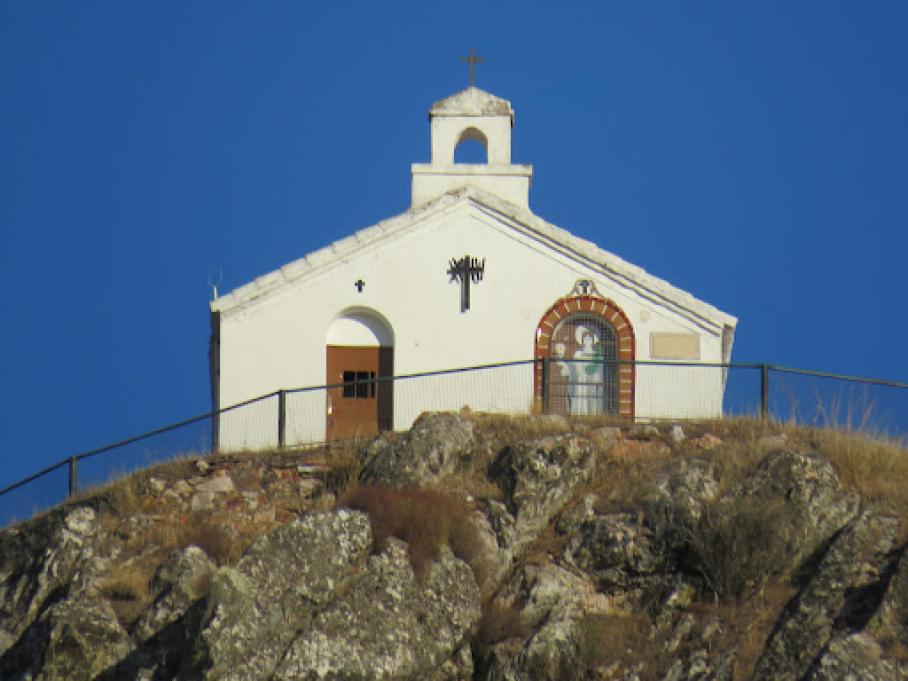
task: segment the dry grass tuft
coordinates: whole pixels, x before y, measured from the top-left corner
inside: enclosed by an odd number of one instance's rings
[[[134,623],[151,602],[152,596],[149,586],[153,571],[147,563],[137,563],[137,564],[117,566],[110,571],[100,585],[100,591],[109,601],[121,625],[128,628]]]
[[[79,491],[76,495],[64,502],[68,506],[89,504],[112,515],[124,517],[149,511],[150,498],[143,492],[149,478],[156,478],[169,482],[185,479],[197,474],[196,463],[200,457],[194,454],[188,454],[164,461],[138,471],[130,472],[115,472],[110,475],[109,481],[103,484],[88,486]]]
[[[683,535],[690,552],[689,561],[704,579],[717,598],[726,602],[740,602],[753,593],[762,589],[770,578],[792,566],[779,565],[779,556],[786,556],[786,544],[776,529],[781,525],[790,525],[793,521],[793,507],[782,500],[757,500],[752,497],[742,497],[725,502],[719,500],[704,505],[699,521],[692,526],[677,528]]]
[[[388,539],[394,537],[407,542],[411,565],[420,578],[427,576],[432,561],[436,560],[443,545],[447,545],[456,556],[470,565],[481,589],[487,578],[483,557],[483,543],[468,506],[457,498],[436,491],[410,488],[398,489],[373,486],[357,486],[348,490],[337,502],[337,506],[361,510],[369,515],[373,533],[375,551],[380,552],[386,548]]]
[[[707,619],[716,619],[720,624],[718,638],[711,643],[711,650],[718,655],[734,649],[733,681],[743,681],[752,678],[754,667],[765,650],[766,643],[785,607],[797,593],[797,589],[783,580],[777,580],[766,584],[764,588],[739,603],[698,602],[691,605],[691,611]]]
[[[723,418],[686,423],[683,426],[685,434],[689,437],[698,437],[706,433],[710,433],[724,440],[732,440],[746,445],[756,443],[760,438],[787,433],[791,430],[791,426],[773,421],[764,421],[758,418],[733,416]]]
[[[661,641],[654,641],[652,625],[647,617],[641,614],[615,615],[586,615],[577,623],[578,641],[578,667],[595,678],[600,678],[597,674],[600,669],[613,666],[625,670],[637,670],[634,678],[646,680],[663,678],[670,660],[656,652],[662,650]]]
[[[667,463],[677,456],[669,450],[654,450],[643,455],[633,454],[620,448],[614,448],[608,442],[598,446],[597,463],[592,482],[583,492],[597,495],[596,511],[600,513],[606,513],[639,510],[653,494],[654,489],[653,484],[657,476]]]
[[[564,547],[568,539],[566,535],[559,533],[556,527],[558,519],[554,519],[546,528],[542,530],[525,550],[522,560],[525,564],[542,566],[547,565],[562,558],[564,551]]]
[[[499,642],[517,638],[522,639],[527,637],[531,632],[533,628],[524,616],[521,610],[512,603],[499,600],[488,599],[482,603],[482,616],[474,640],[480,649],[486,649]]]
[[[521,440],[573,433],[584,433],[605,426],[628,426],[627,422],[612,416],[565,417],[560,416],[516,415],[482,413],[470,414],[474,424],[474,433],[477,441],[482,443],[485,448],[495,454],[505,447]]]
[[[359,440],[344,440],[326,445],[322,453],[326,464],[331,468],[325,479],[326,490],[337,496],[341,496],[355,484],[359,477],[364,463],[360,457],[359,452],[365,441]]]
[[[904,518],[908,517],[908,496],[904,491],[908,485],[908,451],[892,442],[863,435],[823,429],[805,429],[801,436],[811,448],[823,453],[829,458],[843,484],[859,491],[866,502],[877,506],[883,511]]]
[[[234,526],[218,524],[212,521],[197,523],[185,523],[174,520],[157,520],[145,531],[138,534],[128,542],[127,548],[136,553],[149,548],[159,557],[161,562],[174,551],[194,545],[204,550],[211,560],[218,565],[234,565],[255,537],[260,528],[250,525],[239,529]]]
[[[858,491],[866,502],[877,505],[885,512],[901,515],[908,513],[908,498],[903,491],[908,483],[908,453],[903,444],[859,428],[843,430],[830,427],[818,428],[741,418],[728,418],[696,424],[695,429],[703,428],[725,440],[720,449],[720,457],[716,459],[724,478],[738,480],[766,455],[767,449],[759,444],[760,437],[783,434],[787,437],[784,448],[799,451],[818,451],[829,458],[843,484]]]

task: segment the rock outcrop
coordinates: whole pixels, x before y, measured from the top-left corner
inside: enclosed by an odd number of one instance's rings
[[[292,522],[261,538],[249,549],[235,568],[224,567],[214,575],[205,606],[196,654],[199,676],[208,679],[247,679],[272,677],[299,631],[309,624],[315,613],[332,602],[337,590],[342,588],[368,556],[372,538],[368,518],[359,512],[342,511],[314,514]]]
[[[317,680],[539,681],[664,679],[674,681],[908,679],[908,562],[902,500],[863,496],[839,478],[834,460],[797,432],[756,431],[743,445],[729,432],[712,433],[698,424],[629,427],[552,417],[526,422],[526,436],[503,441],[479,415],[425,414],[409,433],[381,436],[335,462],[331,450],[199,460],[152,472],[0,533],[0,678],[20,681]],[[391,506],[407,524],[389,522]],[[517,420],[506,431],[520,433]]]
[[[518,443],[505,449],[493,463],[489,472],[491,478],[499,483],[507,499],[507,504],[493,503],[493,525],[498,533],[501,545],[515,553],[528,545],[563,507],[583,484],[589,481],[595,466],[593,449],[590,441],[574,436],[545,438]]]
[[[295,639],[278,666],[273,678],[283,681],[302,679],[407,679],[428,678],[465,645],[468,632],[478,622],[480,614],[478,589],[468,566],[446,551],[431,568],[424,582],[418,580],[410,564],[406,547],[400,542],[392,541],[385,553],[371,558],[365,570],[347,592],[316,614],[301,635]]]
[[[473,423],[461,415],[453,413],[427,413],[418,418],[409,432],[389,440],[382,437],[377,438],[365,448],[364,457],[366,461],[361,477],[364,483],[386,485],[396,487],[421,487],[430,486],[454,470],[463,455],[474,446]]]

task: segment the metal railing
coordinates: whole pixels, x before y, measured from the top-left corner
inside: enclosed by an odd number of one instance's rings
[[[508,362],[387,377],[329,385],[282,389],[66,457],[0,490],[0,527],[16,515],[25,517],[61,501],[63,486],[70,497],[86,486],[106,482],[114,475],[185,454],[206,454],[216,450],[281,448],[319,445],[329,439],[333,399],[361,384],[386,386],[391,417],[385,425],[403,431],[424,411],[450,410],[468,406],[475,411],[514,413],[560,413],[582,415],[614,411],[622,395],[608,393],[594,380],[570,382],[570,360],[545,359]],[[887,437],[904,444],[908,435],[908,383],[850,376],[758,363],[712,364],[662,361],[610,362],[585,360],[578,364],[600,378],[629,364],[633,372],[634,416],[639,420],[677,420],[741,415],[866,432]],[[116,453],[115,465],[100,455]],[[28,491],[17,503],[12,493]],[[615,390],[620,382],[601,381]]]

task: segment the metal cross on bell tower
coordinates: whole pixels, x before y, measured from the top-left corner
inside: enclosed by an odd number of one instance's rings
[[[450,278],[450,282],[458,281],[461,285],[461,313],[470,309],[470,282],[477,283],[481,281],[483,277],[485,265],[485,258],[481,259],[466,255],[461,258],[452,258],[449,262],[449,268],[447,272]]]
[[[477,55],[475,49],[471,48],[468,55],[464,57],[459,57],[460,61],[469,65],[470,83],[470,87],[475,87],[475,68],[476,64],[484,63],[484,57]]]

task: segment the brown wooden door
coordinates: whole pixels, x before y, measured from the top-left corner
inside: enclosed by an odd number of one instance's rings
[[[327,350],[326,384],[338,386],[327,390],[327,416],[326,439],[332,440],[373,435],[393,428],[392,400],[393,388],[391,381],[378,381],[378,377],[389,377],[393,375],[393,347],[368,347],[334,346],[328,345]]]

